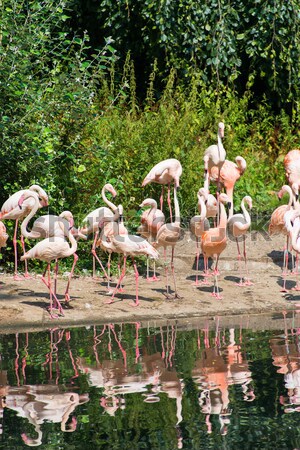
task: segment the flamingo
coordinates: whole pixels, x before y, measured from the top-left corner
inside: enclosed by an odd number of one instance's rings
[[[109,252],[108,265],[107,263],[108,270],[107,289],[109,293],[112,293],[110,287],[110,276],[111,260],[111,256],[114,250],[111,244],[111,237],[114,235],[118,235],[123,236],[128,235],[128,231],[123,222],[123,209],[122,205],[118,205],[118,206],[113,217],[105,217],[100,220],[99,224],[99,228],[103,228],[102,229],[100,236],[96,243],[96,247],[99,247],[103,250]],[[121,285],[119,291],[122,291]]]
[[[222,140],[224,136],[224,130],[225,126],[223,122],[219,122],[218,127],[217,144],[212,145],[208,147],[205,151],[203,161],[204,159],[204,187],[208,192],[209,188],[210,172],[212,167],[216,166],[218,170],[218,180],[220,179],[220,172],[223,165],[225,161],[226,156],[226,152],[223,145]],[[218,193],[220,189],[219,181],[218,181],[217,188]]]
[[[22,261],[28,259],[38,259],[46,262],[47,264],[44,272],[42,276],[42,280],[49,290],[50,298],[50,306],[49,310],[51,318],[58,317],[52,313],[53,309],[52,296],[55,301],[54,307],[58,308],[60,314],[63,316],[63,312],[62,307],[51,287],[50,267],[51,261],[68,257],[75,254],[77,247],[77,242],[70,230],[67,237],[72,246],[62,237],[56,236],[45,239],[39,242],[32,248],[24,254],[21,258]],[[48,280],[45,279],[46,271],[48,271]],[[72,269],[73,271],[74,269],[75,258]],[[69,287],[69,282],[68,284],[67,291]],[[69,279],[70,282],[71,275]]]
[[[230,200],[227,194],[222,193],[219,197],[220,205],[220,218],[218,226],[214,228],[211,228],[202,234],[201,242],[201,246],[204,257],[204,261],[205,271],[208,275],[208,258],[212,256],[215,260],[214,277],[214,283],[212,295],[218,299],[222,299],[219,292],[218,281],[218,266],[219,258],[221,254],[225,249],[227,244],[226,229],[227,225],[227,217],[225,209],[224,203],[230,203]]]
[[[291,242],[292,249],[296,252],[297,256],[297,268],[296,273],[297,277],[296,286],[294,289],[299,291],[300,289],[298,277],[299,273],[298,266],[298,262],[300,250],[300,240],[299,236],[300,230],[300,222],[299,218],[300,214],[300,209],[294,210],[290,210],[285,211],[284,217],[285,227],[290,238]],[[284,288],[286,292],[286,290],[284,283]]]
[[[117,193],[113,186],[109,183],[106,183],[102,189],[101,194],[103,200],[109,207],[101,207],[94,210],[89,213],[83,220],[83,226],[78,230],[84,234],[88,234],[92,233],[95,234],[91,252],[93,256],[93,278],[96,279],[95,272],[95,261],[96,258],[107,280],[108,276],[104,267],[96,252],[96,243],[98,239],[99,233],[99,221],[104,217],[110,217],[112,218],[117,208],[115,204],[108,200],[106,196],[106,192],[110,192],[112,194],[113,198],[116,197]]]
[[[167,247],[171,247],[171,268],[174,284],[174,298],[183,298],[177,293],[177,288],[174,267],[174,253],[176,244],[180,238],[180,212],[178,200],[176,187],[174,187],[174,196],[175,218],[173,222],[162,225],[158,231],[155,242],[153,244],[154,248],[164,247],[165,264],[166,284],[166,291],[165,295],[168,299],[172,298],[172,297],[169,291],[168,276],[168,267],[166,261],[166,253]]]
[[[146,198],[139,206],[142,208],[146,206],[151,206],[148,209],[143,211],[141,218],[141,224],[138,229],[138,233],[143,237],[149,240],[150,243],[154,241],[156,237],[157,233],[160,228],[165,222],[165,216],[161,210],[157,208],[157,204],[156,200],[150,198]],[[154,272],[151,278],[149,276],[149,258],[147,258],[147,282],[156,281],[160,279],[156,277],[155,268],[155,259],[154,262]]]
[[[180,178],[182,174],[182,168],[181,164],[177,159],[171,158],[172,159],[167,159],[160,162],[153,167],[143,180],[142,185],[143,187],[152,182],[154,182],[162,185],[162,191],[160,199],[160,209],[163,210],[163,203],[164,185],[168,185],[168,202],[170,213],[170,217],[172,222],[172,213],[170,193],[170,185],[174,180],[174,185],[176,189],[179,189]]]
[[[19,200],[19,206],[22,207],[23,202],[27,199],[31,197],[34,199],[35,203],[30,213],[26,216],[21,225],[21,233],[25,238],[34,239],[38,239],[57,236],[57,237],[66,238],[71,230],[72,235],[86,239],[86,236],[81,233],[76,229],[74,229],[74,223],[73,214],[69,211],[62,212],[59,216],[49,215],[40,216],[34,223],[31,232],[28,232],[27,227],[28,223],[35,214],[38,208],[39,199],[36,193],[27,189]],[[74,252],[74,261],[72,269],[69,275],[69,278],[65,295],[65,300],[66,302],[70,301],[69,288],[72,276],[79,256]],[[56,290],[58,270],[58,262],[56,261],[55,275],[54,280],[54,292],[56,295]]]
[[[0,249],[6,246],[6,243],[8,238],[8,234],[6,232],[6,228],[3,222],[0,221]],[[1,288],[1,284],[0,286]]]
[[[293,191],[294,198],[297,202],[298,199],[300,182],[300,149],[295,149],[288,152],[284,159],[285,174],[289,184]]]
[[[278,196],[280,199],[285,191],[289,194],[289,201],[287,205],[282,205],[276,208],[273,212],[271,216],[269,227],[268,231],[270,235],[278,234],[282,234],[286,236],[286,244],[284,250],[282,272],[283,270],[284,280],[283,287],[281,291],[286,293],[286,275],[288,267],[288,258],[289,238],[289,234],[287,230],[284,218],[285,213],[290,210],[293,210],[293,192],[289,185],[284,185],[278,193]]]
[[[6,242],[8,238],[8,234],[6,232],[6,228],[3,222],[0,221],[0,248],[4,247],[6,246]]]
[[[253,283],[249,280],[247,264],[246,247],[246,236],[245,236],[251,225],[251,219],[250,215],[245,206],[245,201],[251,210],[252,206],[252,198],[249,196],[245,196],[242,200],[241,204],[242,214],[235,214],[230,217],[228,221],[228,229],[229,233],[235,238],[237,246],[238,254],[238,261],[240,273],[240,281],[237,285],[242,286],[252,285]],[[243,243],[243,252],[245,264],[246,274],[247,278],[244,279],[244,283],[243,280],[241,270],[241,256],[239,244],[239,240],[238,239],[241,235]]]
[[[111,248],[112,251],[121,254],[123,254],[124,258],[123,268],[120,276],[111,298],[111,299],[105,303],[113,303],[115,295],[125,275],[126,271],[126,265],[127,257],[131,256],[133,263],[135,273],[136,287],[136,298],[135,303],[129,305],[134,306],[139,306],[138,287],[138,282],[139,274],[136,265],[135,260],[135,256],[145,255],[155,259],[159,259],[159,254],[155,248],[145,239],[139,236],[133,235],[118,235],[112,234],[110,237],[109,242],[107,242],[107,248]],[[120,213],[123,210],[119,210]]]
[[[195,236],[196,240],[196,271],[197,269],[195,285],[199,285],[198,276],[198,269],[200,252],[199,245],[200,240],[203,232],[209,229],[209,222],[207,218],[206,206],[202,197],[201,192],[202,189],[200,189],[197,194],[198,200],[198,208],[201,215],[196,215],[191,219],[190,224],[191,233]]]
[[[233,192],[236,181],[238,181],[241,176],[245,171],[247,166],[245,159],[241,156],[237,156],[235,160],[237,162],[235,163],[226,159],[222,166],[221,171],[217,166],[213,166],[210,171],[210,180],[219,184],[220,187],[224,187],[228,196],[230,200],[231,205],[229,213],[229,219],[233,214]]]
[[[214,224],[215,227],[216,225],[216,220],[218,212],[217,200],[214,195],[209,193],[207,189],[203,188],[200,188],[199,191],[198,191],[205,203],[206,211],[206,218],[209,219],[210,217],[213,218]],[[201,213],[201,208],[198,202],[198,208],[200,215]]]
[[[18,275],[18,266],[17,243],[17,239],[18,221],[27,215],[30,211],[34,205],[34,200],[28,198],[23,204],[22,209],[20,209],[18,203],[25,190],[19,190],[8,198],[4,203],[1,208],[0,215],[0,219],[4,220],[9,219],[16,221],[15,226],[13,241],[15,259],[14,274],[14,280],[18,281],[24,279]],[[39,208],[41,208],[48,205],[48,197],[46,193],[40,186],[36,185],[31,185],[29,190],[36,192],[39,198]],[[23,250],[23,253],[25,253],[24,237],[21,234],[21,242]],[[29,278],[27,267],[27,261],[25,261],[25,272],[24,277]]]

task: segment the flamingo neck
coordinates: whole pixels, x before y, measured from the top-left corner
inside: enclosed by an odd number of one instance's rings
[[[226,152],[223,145],[222,140],[222,138],[219,131],[218,133],[217,144],[219,155],[219,160],[221,161],[225,161],[226,156]]]
[[[154,220],[157,209],[157,202],[155,201],[153,201],[152,205],[151,205],[147,220],[150,222],[152,222]]]
[[[241,206],[241,207],[243,214],[245,220],[247,225],[251,225],[251,218],[249,213],[247,209],[246,208],[244,199],[242,199]]]
[[[227,216],[224,204],[221,201],[220,204],[220,213],[219,228],[223,228],[226,229],[227,223]]]
[[[179,204],[177,196],[177,190],[175,186],[174,189],[174,200],[175,216],[175,222],[179,224],[180,224],[180,211]]]
[[[67,252],[66,251],[65,257],[66,257],[70,256],[76,252],[77,248],[77,242],[72,233],[70,232],[69,231],[68,238],[71,244],[71,246]]]
[[[200,219],[202,223],[206,217],[207,209],[202,197],[199,193],[197,194],[198,198],[198,208],[200,211]]]
[[[105,185],[102,189],[101,193],[103,201],[109,206],[109,208],[113,210],[114,212],[117,208],[117,206],[113,203],[107,199],[106,194],[107,189]]]
[[[33,231],[29,232],[27,229],[27,226],[32,217],[35,215],[40,206],[39,202],[39,198],[35,191],[30,191],[30,195],[26,198],[28,198],[32,197],[34,200],[34,205],[33,207],[23,221],[21,225],[21,231],[22,235],[26,238],[39,238],[41,234]]]
[[[298,254],[300,251],[300,243],[298,238],[300,230],[300,221],[298,217],[298,221],[296,225],[295,223],[294,226],[291,226],[291,233],[290,231],[292,247]],[[289,219],[290,221],[290,216]]]

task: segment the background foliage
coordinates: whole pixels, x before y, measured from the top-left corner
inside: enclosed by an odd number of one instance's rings
[[[133,230],[139,220],[138,204],[146,197],[160,195],[160,186],[141,187],[142,180],[150,168],[161,159],[175,157],[181,161],[184,169],[181,182],[180,203],[182,217],[190,217],[196,210],[196,193],[203,180],[203,153],[206,147],[216,141],[217,123],[223,119],[226,126],[224,143],[229,160],[241,154],[248,162],[247,171],[236,187],[236,207],[245,193],[253,197],[256,212],[269,212],[277,203],[275,194],[284,182],[283,158],[286,152],[299,145],[299,28],[300,14],[299,1],[279,2],[275,0],[236,1],[208,0],[203,4],[189,0],[171,2],[167,0],[119,1],[46,0],[42,2],[17,0],[1,0],[0,5],[1,16],[0,51],[1,76],[0,91],[0,169],[0,204],[15,191],[35,183],[41,184],[50,195],[50,212],[60,213],[63,209],[71,209],[79,222],[90,210],[102,205],[100,191],[105,182],[111,182],[116,188]],[[11,224],[7,223],[10,235]]]

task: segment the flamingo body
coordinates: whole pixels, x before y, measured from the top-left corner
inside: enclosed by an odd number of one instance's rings
[[[0,248],[5,247],[8,238],[8,234],[6,232],[6,228],[3,222],[0,221]]]
[[[245,206],[245,201],[251,210],[252,206],[252,200],[250,196],[246,196],[242,199],[241,208],[244,214],[235,214],[229,218],[228,223],[228,231],[236,240],[237,247],[238,253],[238,261],[240,273],[240,281],[238,284],[241,286],[251,285],[252,284],[249,279],[248,274],[246,248],[245,236],[251,225],[251,219],[250,215]],[[243,280],[241,268],[241,256],[238,238],[242,237],[243,242],[244,262],[245,260],[246,277],[244,281]]]
[[[231,206],[229,216],[233,215],[233,192],[235,184],[240,178],[246,169],[246,162],[244,158],[240,156],[236,156],[236,163],[228,160],[225,160],[219,172],[218,166],[211,167],[210,172],[210,180],[216,183],[219,182],[220,186],[225,188],[226,192],[230,199]]]
[[[24,194],[27,190],[20,190],[10,196],[1,207],[0,215],[0,219],[10,219],[15,220],[20,219],[26,216],[34,206],[35,202],[33,198],[29,198],[24,201],[21,210],[18,204],[20,199]],[[39,208],[46,206],[48,206],[48,197],[46,193],[40,186],[36,185],[32,185],[29,190],[36,192],[39,197]]]
[[[182,173],[182,167],[180,162],[177,159],[171,158],[162,161],[155,165],[146,176],[142,182],[142,186],[146,186],[148,184],[152,182],[165,185],[172,183],[174,180],[175,187],[178,188],[179,186],[179,180]]]
[[[299,192],[300,180],[300,150],[296,149],[294,149],[287,153],[287,154],[284,159],[284,164],[286,177],[290,186],[292,187],[295,195],[298,196]]]

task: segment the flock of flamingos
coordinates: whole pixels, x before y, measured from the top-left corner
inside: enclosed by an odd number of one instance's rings
[[[165,259],[167,248],[171,248],[170,268],[174,285],[174,293],[170,292],[168,276],[169,268],[165,260],[166,291],[164,295],[168,298],[181,298],[177,289],[174,267],[174,251],[181,234],[180,211],[177,195],[182,171],[181,163],[176,159],[167,159],[156,164],[145,177],[142,186],[153,182],[162,185],[159,210],[156,199],[146,198],[139,207],[147,207],[141,217],[141,223],[136,235],[129,234],[123,222],[123,209],[121,204],[117,206],[107,198],[106,191],[115,197],[117,193],[111,184],[106,184],[102,190],[102,197],[106,205],[96,209],[88,214],[79,229],[75,228],[72,213],[66,210],[58,216],[52,215],[44,215],[35,220],[30,232],[27,228],[29,222],[40,208],[48,205],[48,195],[39,185],[33,185],[28,189],[19,191],[10,196],[1,207],[0,219],[15,220],[15,229],[13,239],[15,258],[14,280],[24,279],[18,273],[17,239],[18,223],[22,218],[21,231],[21,241],[23,253],[20,259],[25,261],[25,277],[29,277],[26,260],[35,258],[48,263],[41,279],[50,291],[50,305],[49,309],[51,317],[57,317],[53,310],[57,310],[59,315],[63,315],[63,308],[56,295],[56,287],[59,259],[73,255],[74,260],[65,292],[65,303],[70,301],[69,289],[72,276],[78,257],[76,253],[78,238],[87,239],[88,235],[94,234],[92,249],[93,259],[93,276],[95,272],[95,259],[99,262],[107,281],[107,287],[111,295],[107,303],[113,303],[116,294],[122,289],[122,283],[126,270],[126,261],[129,255],[132,259],[136,283],[136,298],[133,306],[139,306],[138,287],[139,275],[135,260],[136,255],[147,255],[147,281],[156,281],[155,262],[159,257],[158,248],[163,247]],[[245,238],[251,224],[251,219],[248,209],[252,209],[252,198],[247,195],[242,199],[241,206],[242,213],[234,214],[233,193],[235,184],[246,169],[246,160],[238,155],[234,162],[227,160],[222,140],[224,136],[224,123],[220,122],[218,126],[217,143],[208,147],[204,153],[204,186],[200,188],[197,194],[199,215],[194,216],[190,223],[190,231],[195,236],[197,269],[196,284],[208,284],[208,278],[211,274],[208,265],[208,259],[213,258],[215,264],[212,273],[214,278],[212,295],[218,299],[222,298],[219,291],[218,280],[218,265],[219,257],[226,247],[228,233],[236,239],[240,274],[240,286],[252,285],[248,274]],[[285,191],[289,194],[289,203],[278,207],[272,214],[269,229],[270,234],[280,233],[286,235],[287,242],[285,247],[283,269],[284,279],[283,290],[286,291],[286,279],[289,245],[298,254],[300,250],[300,243],[298,237],[300,230],[300,210],[298,200],[300,180],[300,150],[290,150],[284,160],[284,164],[288,185],[284,185],[278,195],[282,196]],[[123,256],[123,264],[116,287],[111,290],[110,283],[110,266],[112,252]],[[170,222],[166,223],[163,211],[164,189],[166,185],[168,190],[167,200],[169,209]],[[108,253],[107,271],[96,252],[97,246]],[[0,221],[0,247],[4,247],[8,238],[4,224]],[[30,251],[25,251],[24,238],[33,239],[41,239]],[[204,259],[203,279],[199,282],[198,270],[200,249]],[[50,275],[50,265],[51,261],[56,261],[53,288]],[[149,277],[149,267],[148,258],[154,259],[153,276]],[[211,181],[216,185],[216,197],[209,192]],[[241,259],[244,258],[246,276],[242,276]],[[174,211],[171,202],[171,186],[173,186]],[[240,248],[240,241],[243,245],[243,257]],[[229,211],[228,216],[225,207],[226,203]],[[296,289],[300,289],[297,279]],[[223,188],[226,193],[221,192]]]

